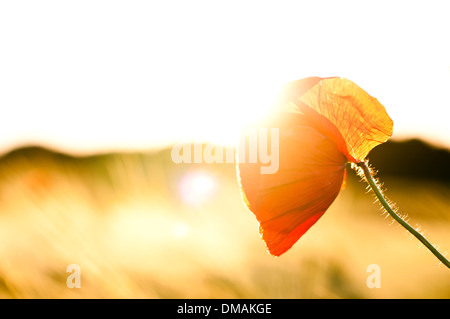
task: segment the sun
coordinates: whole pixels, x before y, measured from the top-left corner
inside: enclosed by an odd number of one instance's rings
[[[171,134],[178,137],[177,142],[189,142],[212,143],[220,145],[237,145],[242,130],[246,125],[264,116],[274,104],[274,102],[280,91],[284,81],[275,79],[259,79],[249,76],[245,80],[231,77],[222,77],[219,82],[205,83],[200,79],[193,78],[191,83],[193,92],[200,83],[202,90],[199,94],[204,98],[183,101],[185,109],[171,128]]]

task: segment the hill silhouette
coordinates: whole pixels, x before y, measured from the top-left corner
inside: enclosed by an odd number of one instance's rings
[[[412,139],[404,141],[389,141],[374,148],[369,154],[369,162],[378,172],[377,176],[381,178],[388,177],[397,177],[413,179],[420,179],[437,181],[450,184],[450,150],[435,147],[419,139]],[[85,156],[75,156],[38,146],[29,146],[15,149],[5,154],[0,157],[0,168],[15,161],[22,160],[27,160],[38,166],[50,161],[59,163],[75,167],[78,171],[102,173],[103,168],[102,164],[114,158],[121,157],[131,158],[142,162],[149,161],[156,161],[164,166],[165,171],[176,165],[171,160],[171,149],[169,148],[157,151],[141,152],[124,152],[108,153]],[[233,165],[221,165],[232,169]],[[179,168],[185,165],[178,165]]]
[[[437,148],[419,139],[412,139],[404,141],[389,141],[374,148],[369,154],[369,163],[375,167],[380,177],[388,177],[386,176],[433,180],[448,183],[450,183],[450,151],[446,149]]]

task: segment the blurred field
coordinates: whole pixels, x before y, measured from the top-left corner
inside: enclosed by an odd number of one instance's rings
[[[241,200],[234,166],[230,164],[180,165],[172,164],[169,150],[148,153],[110,154],[77,158],[38,148],[24,148],[6,155],[0,161],[0,297],[5,298],[450,298],[450,270],[439,264],[438,260],[415,239],[383,213],[353,171],[349,170],[347,187],[315,226],[287,253],[278,259],[267,254],[258,234],[258,225],[253,215],[244,206]],[[408,215],[413,225],[420,224],[430,242],[439,244],[442,251],[450,251],[450,183],[432,178],[411,179],[380,174],[389,197]],[[81,288],[68,289],[66,268],[70,263],[81,266]],[[368,288],[366,267],[377,263],[381,268],[381,288]]]

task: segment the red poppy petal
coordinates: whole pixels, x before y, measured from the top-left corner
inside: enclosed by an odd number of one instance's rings
[[[338,142],[338,146],[347,157],[349,161],[358,162],[364,159],[373,147],[385,142],[393,134],[393,123],[382,104],[375,98],[370,95],[354,83],[344,78],[328,78],[319,82],[304,94],[300,96],[297,103],[301,112],[311,114],[311,109],[324,117],[334,124],[340,133],[345,143],[345,148],[343,144]]]
[[[249,126],[241,132],[241,139],[239,149],[238,162],[238,178],[241,188],[241,194],[244,201],[251,210],[256,204],[256,199],[260,189],[261,169],[261,164],[259,160],[255,163],[249,163],[249,140],[245,138],[251,135],[253,130],[253,132],[259,128],[289,128],[301,125],[308,126],[308,119],[300,114],[290,114],[276,110],[274,113],[269,114],[266,118],[259,121],[252,126]],[[240,148],[244,143],[245,149]]]
[[[274,174],[260,174],[255,168],[260,164],[239,163],[239,169],[243,192],[249,200],[250,208],[255,215],[260,224],[260,231],[269,251],[272,255],[279,256],[290,248],[322,215],[331,204],[339,193],[343,180],[346,159],[336,146],[334,142],[313,128],[306,126],[295,126],[293,127],[281,127],[279,134],[279,170]],[[249,188],[247,182],[250,175],[254,186]],[[284,115],[291,116],[292,114],[284,113]]]

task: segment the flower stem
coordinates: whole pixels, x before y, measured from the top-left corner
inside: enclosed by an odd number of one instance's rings
[[[376,196],[382,205],[385,209],[391,216],[393,218],[420,241],[446,266],[450,269],[450,262],[423,236],[398,215],[396,213],[384,197],[374,178],[373,177],[370,169],[366,162],[363,161],[355,164],[363,170],[363,172],[365,177],[368,183],[374,192]]]

